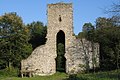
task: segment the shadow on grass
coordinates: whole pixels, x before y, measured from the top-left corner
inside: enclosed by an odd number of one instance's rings
[[[120,78],[120,72],[106,72],[102,73],[99,73],[94,75],[98,78],[107,78],[113,80],[119,80]]]
[[[120,70],[119,72],[115,71],[113,72],[109,71],[111,72],[103,72],[95,73],[83,74],[79,74],[75,75],[77,74],[69,75],[69,78],[63,80],[120,80]]]
[[[77,74],[73,74],[68,76],[70,77],[66,79],[63,80],[80,80],[77,76]]]

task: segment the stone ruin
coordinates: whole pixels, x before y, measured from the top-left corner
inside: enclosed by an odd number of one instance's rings
[[[51,75],[57,72],[56,67],[57,47],[56,48],[58,38],[59,36],[59,40],[61,37],[64,41],[65,49],[65,54],[64,56],[66,60],[65,61],[65,72],[69,74],[77,73],[80,72],[84,71],[89,68],[90,69],[92,69],[94,67],[98,67],[99,65],[99,44],[97,43],[92,43],[89,41],[85,39],[76,39],[75,35],[74,37],[73,26],[73,8],[72,3],[58,3],[54,4],[48,4],[47,7],[48,7],[47,14],[48,21],[47,28],[47,37],[46,35],[47,40],[45,45],[40,46],[35,49],[34,50],[30,56],[26,59],[21,61],[21,71],[32,71],[32,74],[35,75],[39,75],[43,76],[47,75]],[[60,33],[61,35],[58,34]],[[95,63],[94,65],[93,62]],[[92,60],[94,59],[94,61]]]

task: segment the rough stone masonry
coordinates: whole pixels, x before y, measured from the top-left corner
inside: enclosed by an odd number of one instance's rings
[[[48,23],[47,26],[47,34],[46,38],[47,38],[46,44],[41,46],[37,47],[27,59],[21,61],[21,71],[32,71],[32,74],[35,75],[43,75],[41,76],[47,75],[51,75],[55,73],[56,73],[56,61],[57,53],[56,49],[57,40],[56,42],[57,35],[59,32],[63,32],[65,35],[65,55],[64,55],[66,59],[65,64],[65,72],[69,74],[81,72],[89,68],[90,69],[92,69],[94,67],[98,67],[99,65],[99,44],[95,43],[90,43],[92,42],[85,40],[87,39],[76,39],[75,35],[74,37],[73,26],[73,8],[72,3],[57,3],[55,4],[48,4],[47,7],[48,7],[47,14]],[[95,63],[94,65],[93,62]],[[94,61],[92,60],[94,59]]]

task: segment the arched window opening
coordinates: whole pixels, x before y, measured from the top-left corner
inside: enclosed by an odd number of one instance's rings
[[[66,67],[65,69],[66,60],[64,56],[65,54],[65,35],[63,31],[61,29],[57,34],[56,39],[57,37],[57,42],[56,43],[57,51],[56,49],[57,53],[56,64],[56,71],[65,72]]]

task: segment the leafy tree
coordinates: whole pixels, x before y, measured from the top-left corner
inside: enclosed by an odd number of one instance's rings
[[[13,13],[5,13],[4,15],[0,16],[0,45],[1,43],[0,48],[0,59],[2,62],[0,64],[5,67],[7,67],[16,66],[16,67],[20,65],[21,58],[22,59],[28,57],[28,54],[29,56],[32,50],[32,49],[31,45],[28,43],[29,37],[29,36],[26,26],[24,25],[22,20],[21,17],[18,16],[17,13],[11,12]]]
[[[114,25],[119,26],[120,26],[120,16],[112,16],[112,18],[111,18],[114,23]]]
[[[111,69],[115,69],[119,68],[120,64],[119,59],[120,59],[119,54],[120,54],[118,49],[120,49],[119,47],[120,41],[120,29],[119,25],[117,25],[115,24],[113,19],[109,18],[98,18],[96,22],[96,26],[100,28],[96,30],[95,33],[96,40],[94,40],[100,44],[100,56],[101,68],[108,70]]]
[[[115,2],[105,10],[105,13],[109,14],[113,17],[111,18],[114,22],[114,23],[120,26],[120,1],[117,1]]]
[[[45,39],[47,32],[47,27],[43,25],[43,23],[38,21],[37,22],[33,22],[27,25],[29,28],[31,37],[30,35],[30,38],[29,43],[31,43],[33,48],[34,49],[39,46],[45,44],[46,40],[46,37]]]
[[[79,32],[79,34],[75,37],[81,39],[83,38],[86,38],[86,32]]]
[[[94,36],[94,34],[93,33],[95,28],[94,27],[92,24],[93,23],[85,23],[83,26],[82,32],[79,33],[77,37],[80,38],[85,38],[89,40],[93,40],[92,36]]]
[[[90,23],[85,23],[83,26],[83,32],[87,32],[94,29],[94,26]]]
[[[85,31],[85,30],[82,32],[78,34],[78,38],[85,38],[90,41],[91,41],[92,44],[94,44],[94,42],[98,42],[100,46],[100,68],[106,70],[119,69],[120,63],[120,50],[119,52],[120,48],[120,29],[119,25],[117,25],[115,24],[113,19],[109,18],[100,17],[96,20],[96,24],[97,28],[95,30],[94,28],[88,31]],[[95,60],[94,57],[94,51],[93,54],[93,61]],[[92,48],[94,48],[94,45],[92,45]],[[94,63],[93,64],[94,66]]]
[[[97,40],[100,44],[100,53],[101,67],[104,69],[110,70],[111,69],[115,69],[119,68],[120,64],[120,51],[119,53],[120,47],[119,48],[120,40],[120,27],[112,27],[110,28],[106,28],[97,30],[96,32],[97,36],[96,35],[97,39]]]
[[[58,71],[66,71],[64,70],[65,66],[65,57],[64,56],[65,52],[65,48],[63,43],[58,43],[57,48],[57,58],[56,59],[57,65],[56,66],[58,67],[56,67]]]
[[[112,18],[111,18],[100,17],[96,19],[96,27],[97,29],[102,28],[110,27],[114,27],[114,22]]]

